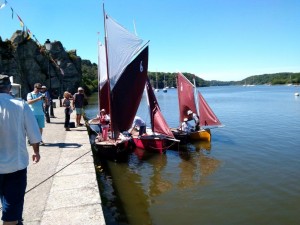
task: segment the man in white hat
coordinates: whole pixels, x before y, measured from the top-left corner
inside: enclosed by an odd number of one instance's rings
[[[200,129],[200,123],[198,115],[191,110],[188,110],[187,113],[188,117],[188,121],[194,120],[194,122],[195,124],[194,123],[195,131],[201,130]]]

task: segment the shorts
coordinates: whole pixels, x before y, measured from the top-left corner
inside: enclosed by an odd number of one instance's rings
[[[83,108],[75,108],[76,110],[76,114],[79,115],[83,114],[84,112]]]
[[[2,205],[2,218],[0,218],[4,221],[12,221],[21,220],[22,218],[23,208],[24,202],[24,198],[27,182],[27,168],[12,173],[6,174],[0,174],[0,197]]]
[[[45,122],[44,115],[35,115],[36,121],[37,119],[38,127],[40,128],[44,128],[45,126]]]
[[[140,126],[139,130],[139,134],[140,136],[144,134],[145,132],[146,134],[146,126]]]

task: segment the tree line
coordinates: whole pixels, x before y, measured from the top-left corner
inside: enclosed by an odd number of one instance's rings
[[[213,80],[207,81],[191,73],[183,72],[183,73],[193,84],[193,78],[195,78],[196,87],[215,86],[243,85],[262,85],[266,84],[273,85],[280,85],[291,84],[296,85],[300,84],[300,72],[298,73],[284,72],[280,73],[268,74],[256,75],[250,76],[240,81],[223,81]],[[161,89],[165,87],[172,87],[177,88],[176,77],[177,73],[163,72],[150,72],[149,70],[148,74],[151,84],[155,88]],[[97,77],[97,63],[92,63],[88,60],[82,60],[82,67],[83,83],[92,91],[97,91],[98,82]]]

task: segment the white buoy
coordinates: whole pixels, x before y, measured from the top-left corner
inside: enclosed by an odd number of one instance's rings
[[[298,96],[299,96],[299,93],[297,92],[293,95]]]

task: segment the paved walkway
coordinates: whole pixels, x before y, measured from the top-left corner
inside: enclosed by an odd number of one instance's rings
[[[65,131],[64,126],[64,107],[54,108],[54,114],[57,118],[51,118],[51,123],[46,124],[43,135],[43,139],[45,146],[40,146],[41,161],[34,165],[31,161],[28,170],[28,182],[23,215],[24,221],[24,225],[54,225],[82,225],[86,224],[93,225],[104,225],[105,223],[101,204],[101,200],[98,188],[92,154],[86,127],[72,128],[71,131]],[[71,121],[75,121],[74,111],[71,116]],[[33,148],[29,147],[30,154]]]

